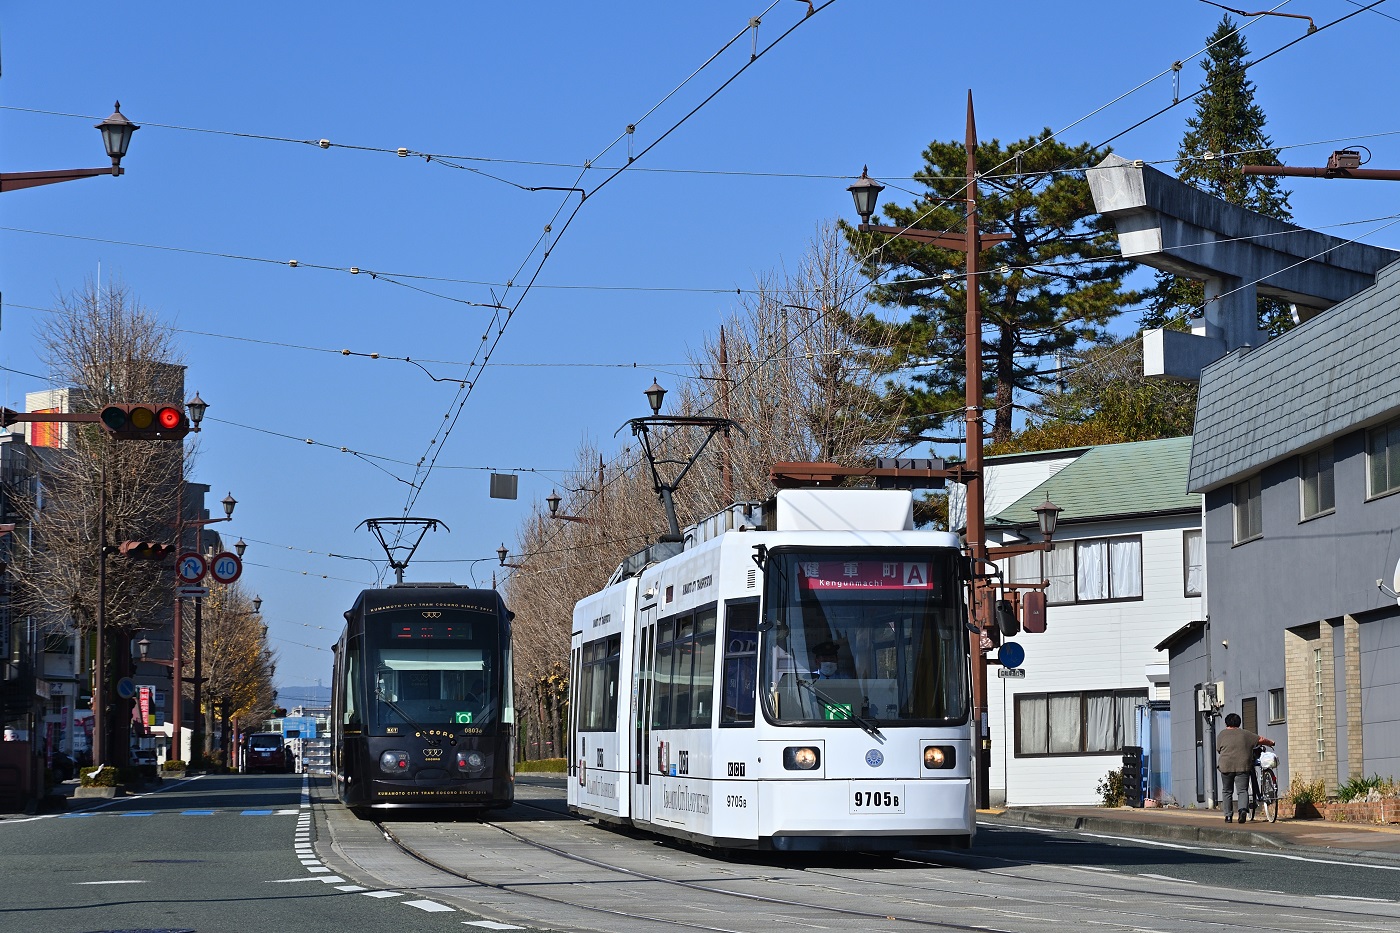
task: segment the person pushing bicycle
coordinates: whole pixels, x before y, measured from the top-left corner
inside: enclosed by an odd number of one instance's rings
[[[1241,717],[1236,713],[1230,713],[1225,718],[1226,729],[1217,736],[1217,766],[1224,780],[1223,793],[1223,804],[1226,822],[1231,822],[1237,812],[1240,822],[1245,822],[1248,812],[1248,789],[1254,766],[1255,747],[1259,745],[1274,746],[1273,741],[1241,728]]]

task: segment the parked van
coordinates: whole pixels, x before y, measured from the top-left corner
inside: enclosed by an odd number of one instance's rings
[[[243,773],[263,772],[284,773],[289,771],[290,750],[285,747],[282,735],[278,733],[254,733],[248,737],[244,758]]]

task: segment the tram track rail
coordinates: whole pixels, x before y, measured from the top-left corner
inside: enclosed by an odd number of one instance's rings
[[[1000,928],[983,924],[966,924],[838,907],[744,892],[642,872],[575,853],[529,838],[497,822],[487,820],[482,823],[531,848],[547,852],[559,858],[633,878],[743,900],[885,922],[901,922],[932,929],[994,931]],[[799,870],[808,875],[830,878],[851,884],[881,886],[912,893],[982,898],[1033,905],[1042,903],[1032,898],[1006,893],[991,894],[973,891],[965,887],[944,887],[912,884],[898,880],[864,877],[855,873],[805,866]],[[992,856],[959,853],[942,858],[903,853],[890,861],[941,867],[964,868],[963,862],[983,861],[1015,866],[1015,861]],[[1358,930],[1369,915],[1347,909],[1344,902],[1318,907],[1301,904],[1287,907],[1294,917],[1316,916],[1334,926],[1339,914],[1357,918]],[[1129,916],[1140,922],[1161,922],[1164,918],[1158,914],[1125,908],[1078,904],[1076,910],[1110,916],[1130,929]],[[1141,890],[1128,884],[1097,883],[1086,881],[1055,881],[1056,886],[1070,886],[1091,894],[1140,894]],[[1297,933],[1298,928],[1258,922],[1263,918],[1247,916],[1231,921],[1232,928],[1261,933]],[[1248,901],[1192,890],[1192,900],[1197,904],[1233,909]],[[515,805],[588,824],[559,808],[517,799]],[[995,876],[1035,884],[1048,883],[1034,874],[998,869]],[[620,916],[671,923],[672,919],[618,912]],[[1198,922],[1219,928],[1220,920],[1203,918]],[[708,931],[718,928],[695,925]],[[575,907],[585,906],[563,900]]]
[[[1014,930],[988,924],[968,924],[872,911],[866,911],[732,890],[714,885],[681,880],[611,864],[531,839],[499,823],[484,819],[480,824],[496,830],[520,844],[565,860],[638,880],[734,899],[747,903],[760,903],[803,911],[809,918],[813,912],[855,919],[874,921],[881,924],[902,923],[922,929],[956,931],[960,933],[1019,933]],[[381,822],[376,822],[376,826],[386,839],[408,856],[447,874],[501,892],[631,920],[654,922],[715,933],[748,933],[743,930],[600,906],[486,879],[428,857],[417,851]],[[559,816],[558,811],[543,807],[531,807]]]

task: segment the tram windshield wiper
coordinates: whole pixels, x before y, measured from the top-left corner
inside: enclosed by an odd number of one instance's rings
[[[846,709],[847,704],[843,704],[826,695],[815,687],[812,683],[799,677],[794,677],[796,683],[806,689],[822,703],[830,709],[836,710],[842,717],[854,722],[868,734],[877,739],[884,740],[883,734],[880,730],[878,721]]]
[[[385,693],[382,687],[376,685],[376,698],[384,703],[420,733],[430,746],[437,747],[441,741],[431,735],[428,730],[410,716],[393,700]]]

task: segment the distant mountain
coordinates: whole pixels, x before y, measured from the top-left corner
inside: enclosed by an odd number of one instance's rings
[[[277,704],[283,707],[290,708],[298,706],[329,706],[331,702],[332,691],[330,686],[291,686],[279,687],[277,691]]]

